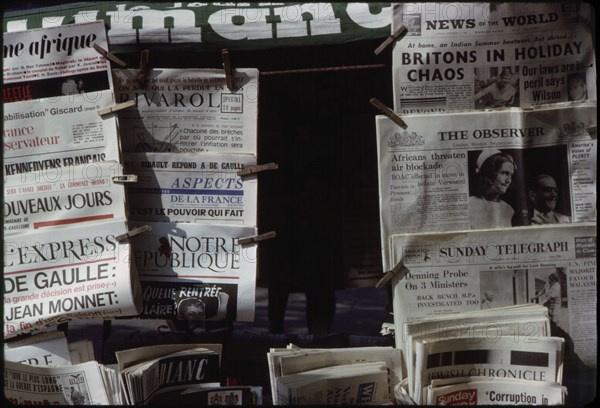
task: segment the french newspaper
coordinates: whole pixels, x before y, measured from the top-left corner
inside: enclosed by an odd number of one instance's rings
[[[393,6],[392,33],[403,24],[407,29],[406,36],[396,43],[393,50],[394,107],[396,112],[404,114],[441,112],[508,107],[530,107],[535,105],[571,101],[596,100],[596,71],[591,17],[593,12],[591,4],[583,2],[513,3],[426,3],[398,3]]]
[[[123,174],[119,162],[109,161],[59,168],[53,175],[48,171],[30,172],[6,176],[4,187],[4,235],[8,236],[48,228],[83,223],[101,222],[109,220],[126,219],[125,189],[122,183],[117,182],[112,178]]]
[[[124,155],[126,172],[138,175],[138,181],[127,187],[128,199],[131,219],[143,221],[229,224],[248,225],[253,226],[257,224],[257,177],[253,175],[242,179],[236,172],[248,166],[256,164],[256,156],[247,154],[177,153],[128,153]]]
[[[254,69],[235,69],[233,75],[233,90],[227,88],[224,71],[215,69],[154,69],[149,72],[144,82],[140,83],[138,70],[127,70],[115,69],[113,71],[117,103],[134,99],[136,108],[123,110],[118,113],[121,130],[121,138],[124,152],[208,152],[257,154],[258,77],[258,71]]]
[[[567,102],[530,110],[512,109],[483,112],[443,113],[403,116],[409,127],[404,130],[382,115],[376,119],[379,168],[380,214],[384,271],[390,270],[394,265],[389,261],[389,238],[391,234],[496,228],[551,223],[584,222],[596,221],[596,191],[597,145],[594,128],[597,123],[596,102],[573,105]]]
[[[402,262],[408,271],[403,279],[394,279],[394,316],[397,333],[401,333],[403,323],[422,317],[480,310],[492,316],[496,307],[535,303],[546,306],[551,324],[561,329],[574,346],[574,352],[581,362],[589,367],[597,367],[596,311],[597,298],[596,259],[596,222],[586,223],[441,233],[394,235],[392,239],[392,258],[395,263]],[[522,342],[535,343],[537,334],[521,336]],[[544,326],[530,325],[529,330],[540,330]],[[402,336],[396,335],[396,340],[400,348]]]
[[[139,282],[131,263],[128,241],[117,242],[114,237],[128,232],[126,220],[115,220],[95,224],[93,229],[83,225],[63,227],[58,235],[55,230],[44,230],[6,237],[4,245],[4,339],[68,321],[74,318],[106,318],[139,314],[141,307],[141,294]]]
[[[4,156],[3,170],[6,175],[18,174],[35,171],[45,171],[50,178],[61,177],[65,167],[104,161],[121,161],[115,114],[100,116],[97,111],[101,108],[114,105],[114,96],[111,90],[90,93],[61,96],[47,99],[26,101],[4,104],[4,128],[3,132]]]
[[[72,405],[112,405],[121,403],[117,373],[113,370],[94,361],[80,364],[64,366],[32,366],[13,362],[4,361],[4,394],[5,400],[14,405],[41,405],[50,406],[57,405],[61,406]]]
[[[105,23],[101,20],[82,23],[3,33],[3,101],[6,107],[7,103],[85,93],[96,93],[113,88],[109,61],[93,48],[94,43],[108,51]]]
[[[135,241],[133,245],[135,260],[143,291],[143,308],[140,318],[162,319],[186,321],[196,320],[199,325],[208,320],[253,321],[254,317],[255,288],[257,255],[256,244],[240,246],[238,239],[257,235],[255,226],[178,223],[144,222],[130,222],[132,226],[150,225],[152,230],[144,233],[144,239]]]

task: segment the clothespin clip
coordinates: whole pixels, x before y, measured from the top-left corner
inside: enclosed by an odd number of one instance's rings
[[[125,102],[113,105],[108,107],[102,108],[97,111],[98,115],[102,116],[108,114],[135,106],[135,102],[134,100],[130,100]]]
[[[227,49],[222,49],[223,68],[224,68],[226,78],[226,82],[227,88],[231,91],[235,90],[234,89],[233,76],[230,62],[229,53]]]
[[[403,279],[409,271],[404,265],[401,260],[391,271],[387,271],[379,281],[375,285],[378,290],[387,284],[388,284],[391,279],[397,274],[399,280]]]
[[[236,173],[238,176],[242,177],[254,174],[260,172],[268,170],[273,170],[278,169],[278,164],[276,163],[267,163],[267,164],[247,166],[242,169],[238,170]]]
[[[149,51],[150,50],[146,49],[141,51],[140,58],[140,67],[138,72],[136,78],[139,84],[140,88],[146,88],[147,77],[149,69],[148,67],[149,57]]]
[[[407,28],[403,25],[402,25],[392,34],[374,51],[375,55],[379,55],[383,50],[389,46],[389,45],[398,40],[402,37],[408,32]]]
[[[119,242],[132,237],[140,234],[144,232],[149,231],[152,229],[149,225],[144,225],[144,226],[128,231],[127,233],[116,236],[115,235],[115,240]]]
[[[91,44],[95,50],[103,56],[108,59],[114,62],[122,67],[126,67],[127,64],[113,54],[108,51],[103,49],[102,47],[95,43]]]
[[[596,139],[597,137],[597,125],[592,125],[588,127],[586,129],[588,133],[592,139]]]
[[[406,123],[392,110],[386,106],[376,98],[371,98],[369,101],[372,105],[379,109],[383,114],[389,118],[395,123],[404,129],[408,128],[407,127]]]
[[[276,233],[275,231],[271,231],[266,233],[244,238],[239,238],[238,241],[240,245],[245,245],[254,243],[268,239],[276,237]]]
[[[138,180],[138,176],[136,175],[121,175],[117,176],[113,176],[112,179],[113,182],[137,182]]]

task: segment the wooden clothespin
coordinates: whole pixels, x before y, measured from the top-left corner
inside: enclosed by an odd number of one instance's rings
[[[140,65],[139,70],[136,76],[140,88],[143,89],[146,87],[148,74],[149,70],[149,51],[150,50],[146,49],[141,51],[140,58]]]
[[[233,92],[234,88],[233,76],[230,62],[229,53],[227,49],[222,49],[223,68],[224,68],[226,79],[226,85],[229,90]]]
[[[149,231],[152,229],[149,225],[144,225],[144,226],[128,231],[127,233],[116,236],[115,235],[115,240],[119,242],[132,237],[140,234],[144,232]]]
[[[276,233],[275,231],[271,231],[266,233],[244,238],[239,238],[238,241],[240,245],[245,245],[254,243],[268,239],[270,239],[276,237]]]
[[[374,106],[380,110],[383,114],[389,118],[395,123],[401,127],[406,130],[407,126],[405,122],[392,110],[385,105],[376,98],[371,98],[369,102]]]
[[[596,139],[597,137],[597,125],[592,125],[588,127],[586,129],[588,133],[592,139]]]
[[[125,102],[113,105],[108,107],[102,108],[97,111],[98,115],[102,116],[108,114],[135,106],[135,102],[134,100],[130,100]]]
[[[385,272],[382,278],[375,285],[377,289],[379,289],[388,284],[395,275],[398,275],[399,280],[403,279],[409,271],[404,265],[401,260],[392,270]]]
[[[103,49],[102,47],[95,43],[92,44],[93,48],[99,53],[106,58],[114,62],[122,67],[126,67],[127,65],[126,63],[108,51]]]
[[[117,176],[113,176],[112,179],[113,182],[137,182],[138,180],[138,176],[136,175],[121,175]]]
[[[374,51],[375,55],[379,55],[383,50],[389,46],[389,45],[398,40],[402,37],[408,32],[407,28],[403,25],[402,25],[392,34]]]
[[[247,176],[260,172],[268,170],[273,170],[278,169],[278,164],[276,163],[267,163],[267,164],[247,166],[237,171],[236,174],[241,177]]]

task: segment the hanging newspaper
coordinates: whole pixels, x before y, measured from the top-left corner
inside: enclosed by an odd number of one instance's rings
[[[47,365],[59,366],[72,365],[69,347],[66,336],[63,331],[56,330],[54,331],[49,331],[30,336],[11,342],[4,342],[4,360],[37,366],[49,366]]]
[[[88,362],[80,364],[59,367],[53,366],[33,366],[5,361],[4,366],[4,399],[13,405],[38,405],[51,406],[58,405],[62,406],[73,405],[79,406],[88,405],[121,405],[121,400],[117,373],[113,370],[95,362]]]
[[[141,294],[138,281],[129,261],[129,243],[115,241],[116,236],[127,232],[127,223],[123,220],[95,224],[93,228],[84,225],[63,227],[58,235],[53,229],[7,237],[4,246],[4,337],[8,338],[49,326],[69,321],[73,318],[92,318],[137,315],[141,307]]]
[[[101,21],[90,21],[90,22],[4,33],[3,40],[3,100],[5,104],[20,101],[84,93],[94,93],[112,88],[112,80],[109,61],[93,48],[94,43],[108,51],[105,23]]]
[[[4,105],[4,128],[3,133],[4,155],[4,174],[9,175],[41,170],[46,171],[47,177],[52,178],[60,177],[65,167],[102,161],[115,161],[120,162],[116,120],[115,114],[98,116],[97,109],[115,104],[112,90],[101,92],[65,96],[48,99],[17,102]]]
[[[596,100],[596,72],[591,17],[593,12],[591,4],[581,2],[571,3],[402,3],[394,5],[392,33],[403,24],[407,29],[407,35],[395,44],[393,54],[394,110],[403,114],[440,112],[504,107],[529,107],[535,105],[571,101]]]
[[[113,177],[122,174],[120,163],[112,161],[93,163],[65,168],[52,175],[44,171],[30,172],[7,176],[4,186],[4,232],[5,236],[27,232],[44,228],[62,226],[79,223],[92,223],[125,218],[125,193],[123,185],[113,181]]]
[[[590,135],[597,122],[595,102],[573,106],[568,103],[541,108],[534,111],[514,109],[489,112],[475,112],[404,116],[409,127],[406,132],[382,115],[377,117],[381,230],[384,271],[390,270],[394,265],[389,263],[389,238],[392,234],[494,228],[536,224],[596,221],[596,139]]]
[[[256,227],[225,225],[208,225],[184,223],[170,223],[134,222],[133,226],[150,225],[152,230],[144,234],[144,239],[134,242],[135,261],[140,278],[143,292],[143,310],[140,317],[145,318],[187,321],[192,325],[197,324],[194,330],[203,330],[205,320],[254,321],[254,311],[256,270],[256,244],[241,246],[238,242],[238,238],[256,236]]]
[[[224,70],[208,69],[153,69],[146,75],[144,83],[140,84],[138,70],[125,70],[113,69],[116,96],[118,103],[133,99],[136,103],[136,108],[120,111],[118,115],[121,128],[121,138],[124,152],[212,152],[257,154],[258,71],[254,69],[235,69],[233,75],[233,91],[227,88]]]
[[[403,262],[406,277],[394,279],[394,314],[397,343],[401,344],[403,323],[422,317],[514,305],[521,305],[532,302],[546,305],[551,323],[564,331],[573,341],[576,354],[584,364],[595,368],[597,358],[596,319],[596,223],[583,223],[521,228],[469,231],[431,234],[397,235],[392,236],[392,258],[395,263]]]
[[[243,179],[236,174],[237,170],[256,164],[256,156],[241,154],[179,153],[126,153],[125,158],[125,167],[127,172],[138,176],[138,182],[127,187],[131,220],[161,222],[214,223],[224,224],[256,225],[257,201],[257,185],[256,174]]]

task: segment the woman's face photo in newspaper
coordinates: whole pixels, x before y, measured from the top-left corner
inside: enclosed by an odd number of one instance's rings
[[[498,170],[495,176],[494,183],[494,187],[500,195],[506,193],[511,184],[514,173],[514,165],[509,162],[504,162]]]

